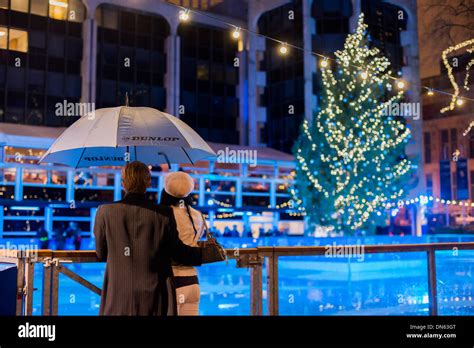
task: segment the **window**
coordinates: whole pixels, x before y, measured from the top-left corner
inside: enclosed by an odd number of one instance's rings
[[[450,154],[451,156],[456,152],[457,148],[457,129],[454,128],[450,130],[450,137],[451,145]],[[463,153],[462,155],[464,155]]]
[[[262,135],[267,141],[267,145],[285,152],[291,152],[294,141],[298,136],[300,124],[304,118],[304,71],[304,65],[303,54],[296,50],[291,52],[291,59],[284,58],[278,51],[279,46],[270,40],[266,40],[267,49],[263,52],[264,56],[262,67],[264,67],[266,72],[265,102],[267,109],[267,120]],[[302,46],[301,40],[303,33],[302,10],[302,0],[297,0],[264,13],[258,21],[258,29],[261,34],[280,38],[284,41],[291,42]],[[289,106],[303,105],[303,107],[293,113],[289,112]],[[289,10],[294,11],[294,21],[288,18]]]
[[[68,17],[68,5],[67,0],[49,0],[49,17],[58,20],[66,20]]]
[[[442,130],[441,133],[441,145],[440,149],[441,153],[440,154],[440,158],[445,160],[449,158],[449,134],[448,130]]]
[[[5,51],[8,47],[8,29],[3,27],[0,27],[0,49],[5,49]]]
[[[28,0],[11,0],[11,10],[17,11],[19,12],[23,12],[27,13],[28,11]]]
[[[78,22],[80,23],[84,21],[85,17],[85,8],[82,3],[81,0],[69,0],[69,9],[68,7],[69,13],[68,20],[71,22]]]
[[[452,197],[455,201],[457,198],[457,179],[456,172],[455,172],[453,173],[452,174],[452,190],[453,192]]]
[[[13,51],[26,52],[28,51],[28,34],[26,31],[13,29],[9,29],[5,27],[0,27],[0,49],[8,49]]]
[[[348,32],[349,23],[349,19],[352,14],[352,5],[350,0],[317,0],[313,1],[312,10],[312,14],[316,21],[317,31],[317,35],[332,34],[344,34]]]
[[[184,121],[197,130],[199,134],[207,140],[218,142],[235,143],[239,142],[238,130],[235,126],[238,115],[238,105],[235,109],[236,91],[238,83],[238,69],[233,65],[238,49],[238,44],[233,40],[228,40],[228,33],[223,29],[195,23],[178,26],[178,33],[181,39],[180,69],[181,73],[180,94],[180,102],[186,110],[182,116]]]
[[[367,23],[369,31],[371,35],[371,43],[380,49],[384,55],[388,57],[395,71],[399,70],[405,65],[404,60],[403,48],[401,44],[401,32],[407,29],[408,14],[400,7],[380,0],[361,0],[361,9],[365,16],[365,22]]]
[[[431,196],[433,193],[433,181],[432,174],[427,174],[426,177],[426,181],[427,195]]]
[[[470,171],[470,179],[471,195],[471,200],[474,201],[474,171]]]
[[[48,10],[48,2],[45,0],[30,0],[31,8],[30,12],[35,15],[44,16],[44,17],[47,16]]]
[[[470,158],[474,158],[474,131],[470,131],[469,134],[469,150]]]
[[[123,104],[125,100],[125,94],[128,93],[130,106],[147,106],[163,110],[166,106],[166,91],[164,87],[164,77],[166,73],[166,56],[163,43],[170,32],[165,19],[160,16],[121,8],[104,4],[97,8],[95,15],[98,25],[97,42],[97,87],[96,104],[98,108],[114,106]],[[160,30],[153,30],[156,26]],[[144,28],[149,28],[144,33]]]
[[[14,0],[6,1],[0,0],[0,8],[10,7],[8,18],[0,28],[0,57],[9,58],[0,60],[0,71],[2,75],[0,98],[3,102],[2,112],[0,116],[0,122],[9,122],[51,126],[67,126],[77,119],[73,117],[56,117],[54,113],[55,103],[66,99],[70,102],[76,102],[80,100],[81,94],[81,87],[80,66],[82,58],[82,24],[85,8],[80,0]],[[21,67],[14,67],[16,58],[21,59]]]
[[[425,163],[431,163],[431,136],[429,132],[425,132],[424,135],[424,149],[425,159]]]

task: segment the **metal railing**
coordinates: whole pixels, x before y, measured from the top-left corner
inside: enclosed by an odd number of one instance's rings
[[[58,315],[59,273],[63,274],[100,296],[101,290],[87,280],[65,267],[64,264],[77,263],[91,263],[98,262],[95,251],[73,251],[33,250],[29,251],[9,250],[0,250],[0,263],[16,264],[18,270],[17,279],[16,315],[33,315],[34,267],[36,263],[42,263],[44,267],[43,278],[42,315]],[[327,247],[322,246],[308,247],[294,247],[262,247],[242,249],[227,249],[228,258],[237,260],[237,268],[247,268],[251,269],[250,278],[250,315],[263,315],[263,290],[262,267],[266,264],[266,276],[268,300],[268,315],[279,315],[278,261],[279,257],[298,256],[323,256],[327,251]],[[462,243],[405,244],[393,245],[365,245],[363,251],[368,254],[393,253],[425,252],[427,259],[429,314],[433,316],[438,315],[437,279],[436,270],[436,251],[449,250],[474,250],[474,242]]]

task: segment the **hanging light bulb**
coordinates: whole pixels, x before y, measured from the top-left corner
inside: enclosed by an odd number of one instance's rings
[[[188,21],[190,16],[189,15],[190,10],[187,7],[186,9],[179,11],[179,20],[184,22]]]
[[[284,55],[288,53],[288,49],[286,45],[286,43],[282,43],[279,49],[279,52],[283,55]]]
[[[398,80],[397,85],[398,89],[402,90],[402,88],[403,90],[405,86],[405,82],[402,80]]]
[[[236,27],[232,34],[232,37],[235,39],[239,39],[240,35],[240,27]]]
[[[457,98],[456,103],[458,106],[462,106],[464,102],[462,98]]]
[[[368,76],[368,75],[367,71],[363,71],[361,74],[361,78],[364,80],[366,80]]]
[[[323,69],[324,68],[328,67],[328,63],[329,64],[327,59],[326,57],[321,61],[320,65]]]
[[[428,89],[427,95],[429,96],[433,96],[434,94],[434,93],[432,89]]]

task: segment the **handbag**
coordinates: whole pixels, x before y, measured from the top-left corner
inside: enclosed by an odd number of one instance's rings
[[[222,261],[227,260],[226,250],[223,248],[209,230],[207,223],[202,213],[201,212],[201,216],[203,221],[205,231],[206,239],[205,241],[198,241],[198,245],[204,249],[203,251],[211,254],[212,262],[218,262]]]

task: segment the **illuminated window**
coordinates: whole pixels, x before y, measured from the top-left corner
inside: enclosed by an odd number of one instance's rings
[[[27,52],[28,50],[28,33],[25,31],[13,29],[9,29],[9,50],[11,50],[23,52]]]
[[[67,0],[49,0],[49,17],[54,19],[61,20],[65,20],[67,19],[68,11],[68,5]]]
[[[11,10],[28,13],[28,0],[11,0]]]
[[[85,8],[81,1],[82,0],[69,0],[69,10],[68,19],[69,21],[82,23],[84,19],[85,15]]]
[[[31,8],[30,10],[31,14],[42,16],[46,17],[48,13],[48,4],[47,0],[30,0],[31,2]]]
[[[7,49],[7,39],[8,37],[7,33],[7,29],[3,27],[0,27],[0,49]]]
[[[25,31],[13,29],[8,30],[8,29],[4,27],[0,27],[0,49],[7,49],[15,51],[26,52],[28,51],[28,33]]]
[[[201,64],[203,63],[197,65],[197,78],[200,80],[209,80],[209,68],[207,64]]]
[[[8,0],[0,0],[0,8],[4,9],[8,9]]]

